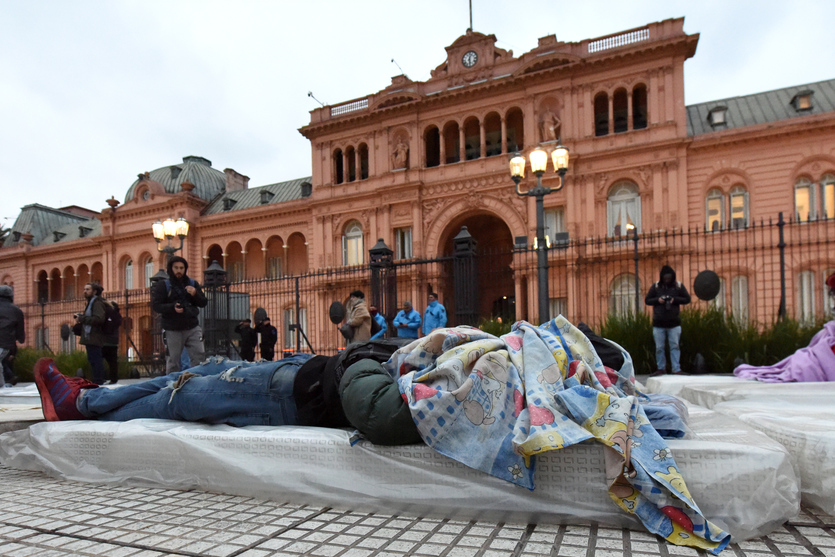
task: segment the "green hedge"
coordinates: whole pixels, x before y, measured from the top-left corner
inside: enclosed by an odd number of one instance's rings
[[[35,362],[42,357],[52,358],[56,363],[59,370],[66,375],[75,376],[78,369],[82,369],[87,379],[91,378],[91,368],[87,359],[86,351],[78,350],[67,353],[53,353],[46,350],[36,350],[27,346],[19,349],[14,361],[14,371],[20,382],[34,382],[33,371]],[[129,362],[119,359],[119,378],[126,378],[130,376],[129,371],[132,366]],[[105,361],[105,376],[108,369]]]
[[[794,353],[798,349],[807,346],[814,335],[822,328],[824,321],[802,326],[796,321],[789,319],[762,326],[752,323],[741,323],[717,309],[701,310],[687,308],[682,310],[681,361],[682,370],[686,373],[693,372],[694,358],[698,352],[703,356],[709,373],[732,373],[735,361],[739,360],[752,365],[771,365]],[[603,325],[600,334],[622,345],[632,356],[637,374],[648,374],[655,370],[654,345],[650,315],[642,313],[637,316],[618,317],[610,316]]]

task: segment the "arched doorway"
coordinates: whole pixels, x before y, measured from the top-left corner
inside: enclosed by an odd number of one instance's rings
[[[508,225],[498,216],[487,213],[474,214],[470,213],[452,220],[443,232],[441,244],[444,256],[452,256],[454,252],[454,240],[464,226],[476,242],[475,257],[477,284],[468,286],[458,278],[453,277],[453,263],[448,261],[444,274],[453,279],[446,281],[445,288],[449,293],[443,299],[452,324],[462,324],[456,319],[455,288],[475,288],[477,292],[477,310],[479,319],[501,318],[503,322],[515,321],[515,286],[512,268],[513,252],[513,237]]]

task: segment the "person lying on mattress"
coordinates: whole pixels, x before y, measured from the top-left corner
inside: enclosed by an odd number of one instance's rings
[[[394,378],[380,366],[393,352],[414,339],[388,339],[353,345],[341,354],[331,357],[300,354],[277,361],[250,362],[213,358],[196,367],[115,389],[103,388],[83,378],[63,375],[51,358],[41,358],[33,370],[47,421],[86,420],[124,421],[142,418],[155,418],[237,426],[258,425],[295,425],[329,427],[353,427],[374,444],[393,445],[420,443],[421,439],[408,407],[402,399]]]
[[[822,329],[812,338],[808,346],[798,349],[795,353],[772,365],[766,366],[754,366],[745,363],[734,368],[734,375],[744,379],[753,379],[765,382],[812,382],[835,381],[835,319],[826,323]],[[826,284],[829,290],[829,304],[835,300],[835,272],[826,279]]]

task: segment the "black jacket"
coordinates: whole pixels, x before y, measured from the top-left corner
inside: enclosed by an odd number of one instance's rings
[[[14,352],[16,347],[16,342],[24,343],[25,339],[24,316],[21,310],[6,297],[0,297],[0,348],[4,348]]]
[[[651,286],[645,298],[645,304],[653,307],[653,327],[664,328],[673,328],[681,325],[680,314],[680,306],[691,303],[691,297],[684,285],[676,281],[676,273],[670,266],[666,265],[661,268],[659,281]],[[672,283],[668,285],[663,283],[663,276],[669,273],[673,275]],[[665,298],[670,297],[669,303]]]
[[[180,257],[173,257],[168,263],[167,268],[169,279],[157,281],[152,290],[151,297],[152,310],[162,315],[162,326],[163,330],[181,331],[188,330],[198,326],[199,308],[206,307],[207,301],[198,282],[189,278],[187,274],[188,266],[184,259]],[[177,280],[173,273],[172,266],[174,262],[183,262],[186,266],[186,273],[181,280]],[[194,286],[196,290],[195,295],[189,295],[185,289],[189,285]],[[185,310],[181,313],[177,313],[175,307],[178,302]]]

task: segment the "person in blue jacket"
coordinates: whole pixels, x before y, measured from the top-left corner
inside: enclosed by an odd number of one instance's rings
[[[396,329],[398,337],[405,338],[418,338],[420,329],[421,319],[420,313],[413,309],[412,303],[406,300],[403,304],[403,309],[398,313],[392,323]]]
[[[384,337],[387,330],[387,324],[385,318],[379,313],[378,309],[374,306],[369,306],[369,312],[374,320],[379,326],[379,330],[371,336],[371,340],[379,339]]]
[[[436,293],[430,293],[428,297],[428,305],[424,313],[423,320],[423,334],[425,335],[429,334],[432,330],[445,327],[447,323],[447,314],[444,306],[440,304],[437,300],[438,297]]]

